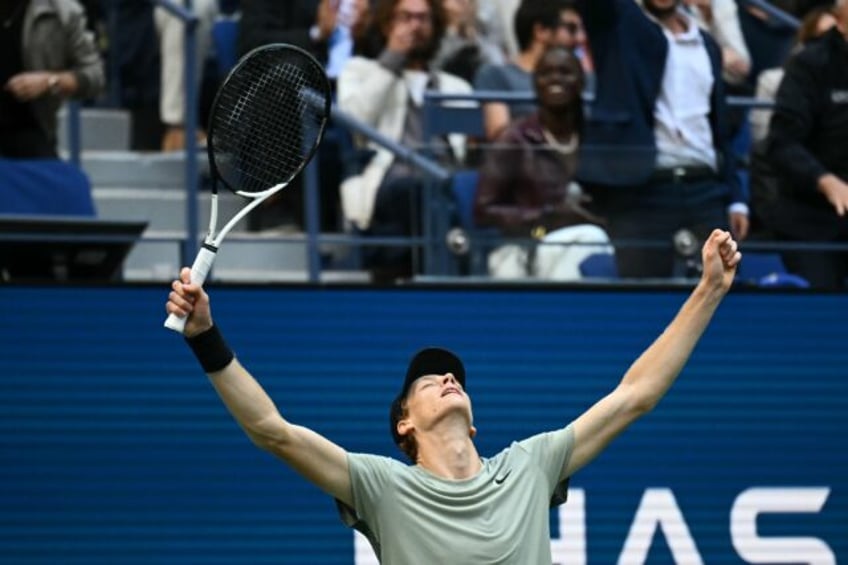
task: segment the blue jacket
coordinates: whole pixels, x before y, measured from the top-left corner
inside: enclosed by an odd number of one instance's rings
[[[581,158],[580,179],[587,183],[611,186],[631,186],[644,184],[654,170],[656,159],[656,146],[654,134],[654,110],[660,93],[669,46],[661,27],[646,15],[634,0],[578,0],[577,4],[587,30],[594,60],[597,83],[596,94],[588,115],[583,138],[584,153]],[[726,185],[729,200],[733,202],[748,202],[739,182],[727,130],[727,108],[721,75],[722,62],[720,48],[709,34],[702,32],[715,77],[711,100],[710,120],[713,140],[719,160],[719,175]]]

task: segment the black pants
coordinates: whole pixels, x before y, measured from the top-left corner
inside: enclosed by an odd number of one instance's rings
[[[683,258],[674,249],[673,238],[678,231],[684,229],[691,231],[699,244],[693,259],[699,262],[701,246],[713,229],[728,229],[728,221],[726,187],[714,179],[706,179],[654,182],[640,187],[610,187],[595,192],[598,212],[608,219],[607,230],[615,246],[616,259],[619,276],[626,278],[666,278],[675,275],[675,268]]]
[[[378,189],[371,223],[366,235],[378,237],[420,237],[424,232],[424,197],[429,198],[431,203],[435,201],[431,190],[440,191],[439,198],[447,198],[445,186],[433,184],[432,180],[418,176],[399,176],[386,179]],[[375,279],[408,278],[422,271],[422,251],[419,245],[383,246],[376,245],[367,247],[363,254],[363,262],[365,267],[372,271]],[[448,213],[447,225],[452,226],[457,225],[455,207],[449,205],[447,211],[438,213]]]

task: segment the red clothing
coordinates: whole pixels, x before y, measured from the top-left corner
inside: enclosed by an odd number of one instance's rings
[[[537,113],[512,123],[487,150],[486,159],[481,171],[475,203],[475,221],[480,225],[500,228],[506,235],[528,236],[537,228],[543,228],[545,232],[577,224],[601,224],[598,219],[567,198],[569,185],[574,179],[577,168],[578,147],[577,138],[570,151],[560,151],[548,142]]]

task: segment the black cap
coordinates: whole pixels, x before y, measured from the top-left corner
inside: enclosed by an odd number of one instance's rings
[[[397,424],[403,415],[402,403],[408,393],[410,387],[415,380],[426,375],[442,375],[451,372],[464,390],[466,378],[464,365],[457,355],[446,349],[435,347],[430,347],[418,351],[412,358],[409,364],[402,388],[392,403],[390,410],[390,424],[392,436],[396,444],[400,443],[401,436],[397,433]]]

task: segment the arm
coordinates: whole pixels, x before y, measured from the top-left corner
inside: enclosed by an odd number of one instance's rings
[[[105,84],[105,75],[103,61],[95,45],[92,33],[87,30],[84,12],[80,9],[72,12],[66,27],[66,34],[67,52],[70,58],[69,72],[59,74],[59,93],[65,96],[73,96],[80,99],[94,98],[101,92]]]
[[[353,505],[347,457],[345,450],[311,430],[290,423],[283,418],[268,395],[236,358],[222,369],[208,374],[209,379],[227,408],[254,444],[278,457],[311,482],[333,497],[348,505]],[[208,296],[200,286],[190,283],[190,270],[186,268],[181,271],[181,280],[174,281],[166,308],[166,312],[188,317],[184,333],[187,338],[195,337],[213,327]]]
[[[715,230],[705,242],[702,252],[704,270],[700,282],[671,323],[659,337],[632,365],[616,388],[574,421],[575,439],[574,450],[563,472],[563,477],[570,476],[596,458],[607,445],[634,421],[654,408],[674,382],[686,363],[724,296],[731,286],[741,255],[737,250],[737,245],[728,232]]]

